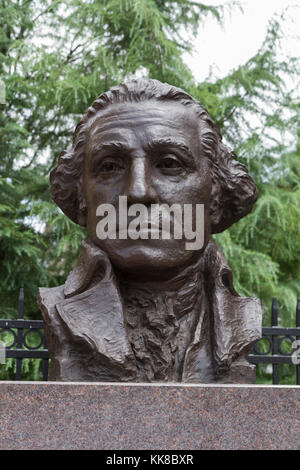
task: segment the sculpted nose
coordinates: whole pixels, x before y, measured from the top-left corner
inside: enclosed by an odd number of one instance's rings
[[[139,158],[134,158],[131,167],[127,188],[125,194],[128,199],[128,203],[140,203],[150,205],[148,204],[157,203],[158,201],[157,193],[151,184],[151,175],[149,166],[146,158],[141,157]]]

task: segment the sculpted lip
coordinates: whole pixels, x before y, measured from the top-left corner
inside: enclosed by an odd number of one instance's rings
[[[156,235],[156,237],[154,238],[160,238],[157,235],[166,238],[172,238],[171,236],[171,232],[164,230],[159,226],[154,224],[150,224],[150,222],[148,222],[148,227],[146,226],[147,224],[143,225],[140,229],[136,230],[130,229],[129,225],[127,228],[122,228],[116,227],[116,231],[108,231],[108,238],[112,237],[111,236],[116,234],[117,238],[121,236],[127,236],[131,239],[131,233],[135,233],[137,232],[141,235],[147,235],[147,238],[152,238],[151,235]]]
[[[195,250],[203,248],[204,238],[204,204],[195,204],[195,223],[196,229],[193,228],[193,204],[186,204],[182,205],[178,204],[170,206],[166,204],[151,204],[151,212],[145,204],[132,204],[127,211],[127,196],[119,196],[119,210],[117,214],[115,206],[109,203],[100,204],[96,210],[96,216],[103,217],[99,221],[96,227],[96,235],[101,240],[109,239],[114,240],[119,239],[126,240],[129,238],[133,240],[143,239],[160,240],[181,240],[186,239],[185,246],[186,250]],[[187,240],[195,240],[192,242],[187,242]]]

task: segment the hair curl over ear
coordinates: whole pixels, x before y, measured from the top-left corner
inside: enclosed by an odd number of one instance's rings
[[[210,159],[212,171],[212,176],[211,215],[212,233],[218,233],[223,231],[252,211],[253,206],[257,199],[258,191],[253,180],[249,174],[245,165],[237,161],[236,154],[219,140],[214,156]]]
[[[163,101],[176,101],[185,106],[190,106],[195,112],[199,119],[199,137],[201,146],[205,155],[209,160],[212,174],[211,217],[211,223],[212,233],[221,232],[246,215],[250,212],[257,198],[257,189],[254,182],[248,173],[246,166],[238,162],[235,154],[223,144],[222,137],[218,128],[204,107],[184,91],[165,83],[150,79],[137,79],[117,86],[99,96],[88,110],[75,129],[72,148],[60,154],[57,167],[53,169],[50,175],[52,197],[56,203],[70,219],[81,225],[85,225],[87,211],[82,183],[86,136],[89,128],[96,118],[101,115],[101,111],[111,104],[130,102],[139,102],[148,100]]]

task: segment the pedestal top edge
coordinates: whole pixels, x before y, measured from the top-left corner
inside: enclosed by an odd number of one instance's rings
[[[3,384],[12,385],[35,386],[55,386],[59,387],[64,386],[72,386],[81,387],[90,386],[94,387],[99,386],[133,387],[158,387],[156,388],[164,387],[171,388],[169,387],[188,388],[213,388],[252,389],[290,389],[300,389],[300,385],[275,385],[253,384],[212,384],[180,383],[173,382],[167,383],[149,383],[113,382],[63,382],[53,381],[55,382],[47,381],[0,381],[0,386]]]

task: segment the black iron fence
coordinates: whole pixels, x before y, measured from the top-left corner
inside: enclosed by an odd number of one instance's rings
[[[249,362],[256,364],[272,364],[272,384],[279,384],[279,364],[292,364],[296,369],[296,384],[300,386],[300,299],[298,299],[296,309],[296,316],[295,327],[282,327],[278,326],[278,309],[277,300],[275,297],[272,302],[271,317],[272,326],[262,328],[262,339],[256,343],[248,358]],[[284,344],[289,343],[290,347],[288,352],[283,346]],[[264,348],[260,347],[264,341]]]
[[[258,341],[251,352],[248,357],[249,361],[254,364],[272,364],[272,384],[279,384],[279,364],[292,364],[296,369],[296,384],[300,386],[300,298],[297,303],[295,327],[282,327],[278,326],[278,311],[277,300],[273,298],[272,307],[272,326],[262,328],[262,339]],[[0,335],[4,332],[10,333],[12,339],[10,344],[6,345],[6,349],[5,354],[6,358],[16,358],[16,373],[15,380],[22,380],[22,361],[24,358],[43,359],[42,380],[47,381],[48,373],[49,356],[44,329],[44,322],[41,320],[24,320],[24,293],[22,288],[20,291],[18,311],[18,319],[12,320],[0,320]],[[34,345],[28,339],[33,332],[39,338]],[[288,352],[286,346],[287,341],[290,346]],[[285,348],[282,346],[285,342]]]
[[[18,319],[0,320],[0,333],[8,332],[11,340],[10,344],[6,345],[5,358],[16,358],[16,375],[15,380],[22,380],[22,361],[24,358],[43,359],[42,380],[47,381],[48,377],[49,354],[47,347],[43,320],[24,320],[24,292],[22,288],[20,291],[18,309]],[[35,336],[34,346],[31,341],[30,340],[33,333]],[[38,337],[38,341],[36,341],[36,337]]]

